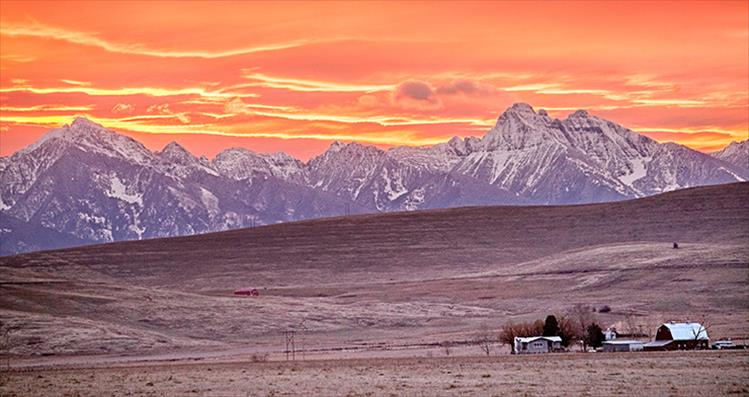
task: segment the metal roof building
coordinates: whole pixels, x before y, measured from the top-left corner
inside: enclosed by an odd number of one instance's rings
[[[537,336],[535,337],[515,337],[514,341],[513,352],[517,354],[540,353],[546,353],[556,351],[561,349],[562,338],[558,336]]]
[[[709,346],[709,338],[707,329],[703,324],[692,322],[679,323],[673,322],[669,322],[661,325],[657,330],[654,341],[644,345],[644,350],[674,350],[697,349],[707,349]]]
[[[604,341],[602,345],[603,352],[618,352],[639,351],[643,351],[643,343],[639,341],[631,340],[627,340],[613,339],[615,340]]]
[[[658,330],[658,334],[656,336],[656,340],[670,339],[671,340],[708,340],[709,338],[706,328],[702,324],[694,322],[684,323],[669,322],[661,325]],[[664,331],[663,339],[658,337],[662,330]],[[665,330],[667,330],[670,337],[666,337]]]

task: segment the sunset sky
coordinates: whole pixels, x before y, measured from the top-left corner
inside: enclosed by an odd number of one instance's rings
[[[261,152],[284,151],[305,160],[325,150],[332,140],[355,141],[382,146],[435,144],[455,136],[484,135],[507,105],[524,101],[561,119],[579,107],[661,141],[674,141],[708,152],[749,136],[749,2],[511,2],[261,3],[49,2],[1,2],[0,11],[0,155],[8,155],[36,140],[47,129],[71,122],[77,114],[134,137],[156,151],[174,139],[194,153],[211,157],[226,147],[239,146]]]

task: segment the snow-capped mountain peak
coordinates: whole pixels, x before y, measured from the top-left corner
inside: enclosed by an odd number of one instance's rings
[[[263,154],[240,148],[225,149],[211,161],[203,157],[198,158],[174,141],[158,152],[151,152],[138,142],[84,118],[49,132],[34,144],[0,161],[0,252],[8,253],[80,243],[181,235],[355,212],[407,210],[493,204],[569,204],[629,199],[692,186],[749,180],[747,141],[733,144],[711,157],[675,143],[660,144],[615,123],[579,110],[562,119],[551,118],[544,110],[534,111],[529,104],[518,103],[505,110],[484,137],[453,138],[438,145],[418,147],[397,147],[386,150],[357,143],[333,142],[327,150],[306,164],[284,153]]]
[[[52,130],[43,136],[38,141],[22,150],[25,153],[30,153],[50,143],[54,146],[54,151],[65,147],[86,152],[93,152],[104,156],[125,158],[143,163],[150,163],[153,159],[153,154],[139,142],[129,137],[108,129],[84,117],[76,117],[71,124]]]
[[[537,114],[530,105],[523,103],[516,103],[511,106],[500,115],[495,126],[481,139],[482,149],[487,151],[498,150],[521,150],[528,147],[538,146],[541,143],[549,139],[555,139],[553,129],[547,128],[551,120],[547,117]]]
[[[173,141],[168,144],[158,153],[160,157],[164,159],[173,161],[183,163],[191,161],[196,160],[195,156],[191,154],[188,150],[175,141]]]
[[[218,154],[211,163],[214,168],[223,175],[236,180],[240,180],[265,175],[277,177],[284,180],[302,183],[306,180],[306,172],[302,162],[284,153],[261,154],[242,148],[231,148],[223,151]]]
[[[196,174],[202,174],[203,173],[215,176],[219,175],[217,171],[212,167],[210,163],[205,157],[197,158],[185,148],[176,142],[172,141],[163,148],[157,155],[161,161],[163,169],[169,173],[174,175],[179,178],[186,178]]]
[[[530,104],[520,102],[512,104],[508,109],[507,108],[503,114],[508,113],[519,113],[536,114],[533,108]]]
[[[734,140],[725,148],[717,152],[713,153],[713,156],[740,168],[749,170],[749,139],[739,142]]]
[[[568,119],[575,118],[588,118],[592,116],[585,110],[581,109],[580,109],[568,115]]]
[[[339,151],[344,147],[347,145],[342,142],[337,140],[336,140],[334,141],[333,141],[327,150],[327,151],[331,152],[335,152]]]

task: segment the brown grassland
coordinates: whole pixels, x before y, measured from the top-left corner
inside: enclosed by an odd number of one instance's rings
[[[611,396],[708,396],[749,394],[749,354],[744,351],[701,352],[598,353],[566,353],[530,356],[386,358],[352,359],[254,363],[249,361],[196,363],[161,363],[115,366],[41,369],[13,374],[8,384],[0,389],[6,396],[100,396],[109,395],[152,396],[390,396],[452,396],[459,395],[500,396],[511,395],[534,396],[602,395]]]
[[[684,190],[632,201],[575,206],[481,207],[357,216],[306,221],[195,236],[108,244],[0,258],[0,320],[9,333],[0,353],[4,365],[1,395],[186,395],[507,395],[589,394],[694,395],[748,394],[749,354],[742,352],[694,352],[618,354],[574,353],[527,357],[507,355],[508,346],[493,345],[489,358],[471,343],[482,329],[496,334],[504,323],[540,319],[551,313],[563,315],[575,304],[612,308],[595,314],[601,326],[615,325],[620,329],[634,324],[651,333],[662,320],[705,320],[712,339],[729,337],[741,342],[749,338],[749,182]],[[283,331],[297,331],[298,362],[283,363]],[[240,287],[259,288],[260,297],[236,297],[231,292]],[[449,357],[440,345],[455,346]]]

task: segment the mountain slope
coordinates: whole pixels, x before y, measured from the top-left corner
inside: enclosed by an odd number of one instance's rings
[[[240,227],[327,216],[338,214],[347,204],[339,199],[301,185],[291,183],[268,174],[252,175],[241,181],[224,177],[206,160],[196,158],[174,142],[159,153],[152,153],[135,141],[83,119],[76,119],[73,124],[51,132],[36,144],[14,155],[0,175],[0,199],[3,203],[2,241],[0,248],[2,254],[57,247],[83,242],[90,243],[194,234]],[[68,237],[49,240],[49,234],[43,230],[51,230]],[[22,230],[35,230],[39,233],[22,233]]]
[[[564,120],[552,119],[543,111],[536,112],[527,104],[515,104],[501,115],[496,126],[485,135],[478,147],[457,165],[457,170],[502,187],[542,204],[596,202],[641,197],[686,187],[747,180],[747,173],[724,164],[706,155],[676,144],[661,144],[616,124],[590,115],[584,111],[577,111]]]
[[[552,118],[543,110],[536,112],[527,104],[514,104],[499,117],[495,126],[482,138],[453,138],[449,142],[427,147],[400,147],[384,150],[356,143],[333,143],[328,150],[305,164],[284,153],[262,154],[239,148],[226,149],[211,160],[196,157],[174,141],[155,154],[134,140],[82,118],[46,134],[39,141],[12,156],[0,159],[0,237],[0,254],[91,243],[185,235],[345,214],[505,204],[576,204],[631,199],[687,187],[749,180],[749,169],[740,166],[744,146],[730,147],[713,157],[673,143],[661,144],[609,121],[578,111],[561,120]]]
[[[657,242],[670,251],[672,242],[746,245],[749,241],[749,213],[745,209],[749,194],[749,182],[687,189],[646,198],[619,202],[570,206],[490,206],[364,215],[303,221],[184,237],[125,242],[22,255],[0,259],[0,265],[27,268],[69,266],[143,285],[152,283],[190,290],[225,288],[244,283],[282,285],[316,282],[323,284],[381,279],[385,281],[394,274],[416,279],[431,278],[442,272],[454,274],[490,270],[584,247],[632,242]]]
[[[733,142],[723,149],[712,154],[713,157],[720,159],[743,169],[749,169],[749,139],[739,142]]]

